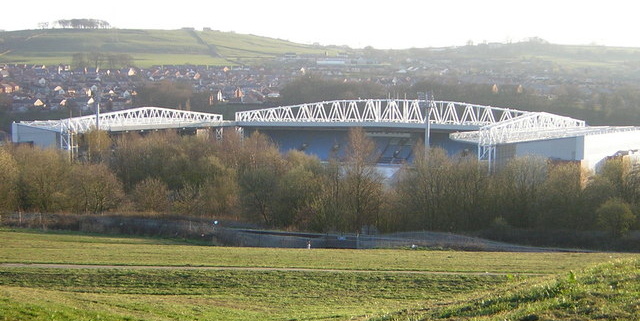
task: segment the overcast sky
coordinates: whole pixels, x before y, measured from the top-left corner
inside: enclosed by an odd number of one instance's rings
[[[638,3],[632,0],[611,0],[607,1],[541,0],[522,1],[492,0],[479,1],[469,0],[396,0],[390,1],[362,0],[329,0],[315,1],[293,0],[219,0],[199,1],[191,0],[152,2],[131,0],[89,1],[62,0],[58,1],[18,0],[3,8],[0,18],[0,30],[37,29],[39,24],[64,19],[85,18],[105,20],[115,28],[164,29],[178,29],[184,27],[202,28],[207,27],[217,30],[279,38],[301,43],[329,45],[347,45],[353,48],[369,46],[380,49],[395,49],[465,45],[469,40],[475,43],[490,42],[517,42],[530,37],[538,37],[557,44],[596,44],[614,46],[640,47]]]

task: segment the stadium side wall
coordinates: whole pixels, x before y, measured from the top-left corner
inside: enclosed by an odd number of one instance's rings
[[[12,123],[12,141],[15,143],[31,143],[36,146],[44,148],[52,147],[57,148],[60,144],[60,134],[56,132],[49,130],[22,125],[18,123]]]
[[[527,142],[517,143],[516,146],[515,156],[535,155],[557,160],[570,161],[578,161],[583,159],[584,153],[582,137],[571,137],[567,138],[563,138]]]
[[[564,138],[525,142],[513,144],[512,148],[515,147],[515,151],[512,156],[536,155],[555,160],[570,161],[580,161],[584,168],[597,172],[607,158],[622,153],[640,150],[640,131],[623,131],[620,132],[597,134]]]
[[[625,132],[621,132],[595,135],[583,136],[585,154],[583,162],[583,165],[596,171],[602,166],[607,157],[616,155],[619,152],[635,151],[640,150],[640,131],[629,131]]]

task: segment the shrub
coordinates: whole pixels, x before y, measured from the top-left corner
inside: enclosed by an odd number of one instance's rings
[[[625,235],[636,220],[636,216],[632,212],[630,205],[620,198],[610,198],[598,208],[596,212],[598,224],[599,226],[610,233],[615,237],[620,237]]]

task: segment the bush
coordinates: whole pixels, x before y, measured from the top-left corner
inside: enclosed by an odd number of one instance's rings
[[[598,208],[596,212],[598,224],[599,226],[610,233],[613,237],[620,237],[626,235],[630,227],[636,222],[636,217],[633,213],[629,204],[619,198],[610,198]]]

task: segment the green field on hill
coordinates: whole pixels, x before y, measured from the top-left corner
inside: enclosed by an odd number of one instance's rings
[[[615,304],[599,307],[604,303],[584,294],[587,286],[599,288],[602,282],[616,286],[602,289],[609,298],[616,298],[620,288],[627,297],[638,293],[639,257],[633,254],[593,253],[497,253],[409,250],[402,249],[358,250],[237,248],[194,245],[175,240],[54,233],[0,229],[0,320],[328,320],[408,320],[452,318],[482,310],[488,317],[511,312],[543,315],[554,307],[548,300],[570,300],[575,293],[577,299],[594,301],[593,311],[606,308],[620,317],[623,308],[633,312],[633,306]],[[519,304],[526,304],[533,309],[522,312]],[[478,303],[481,298],[493,298],[483,304]],[[628,280],[635,281],[635,288]]]
[[[306,54],[322,55],[326,53],[336,54],[336,49],[294,43],[289,41],[264,37],[211,30],[201,31],[190,29],[166,30],[102,29],[43,29],[45,30],[0,31],[0,63],[37,64],[71,64],[73,54],[98,52],[103,53],[122,53],[131,55],[135,66],[146,67],[157,65],[235,65],[256,62],[266,58],[282,57],[284,53],[291,52],[301,55]]]

